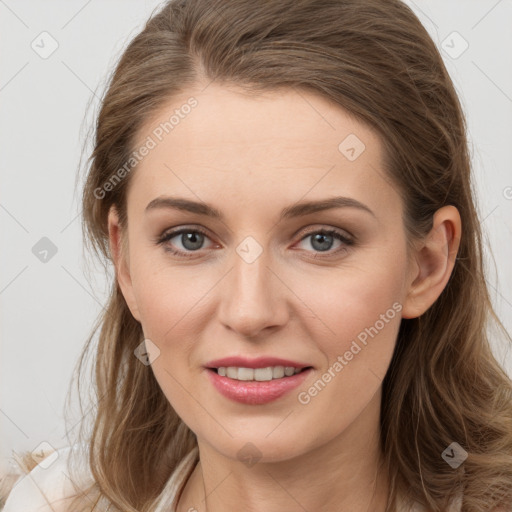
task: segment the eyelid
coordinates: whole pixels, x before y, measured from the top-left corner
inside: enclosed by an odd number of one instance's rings
[[[356,246],[356,240],[354,236],[339,228],[327,227],[323,226],[309,229],[305,232],[300,230],[300,239],[295,245],[297,245],[301,243],[310,236],[317,234],[321,234],[333,237],[337,241],[341,242],[341,246],[335,249],[330,249],[326,251],[303,251],[310,256],[307,257],[311,258],[312,257],[317,260],[326,260],[338,258],[339,259],[341,254],[346,254]]]
[[[322,257],[328,258],[336,256],[341,250],[346,250],[356,243],[356,237],[344,229],[332,227],[326,225],[320,224],[315,226],[309,226],[298,231],[293,237],[299,236],[299,240],[294,245],[300,243],[309,236],[316,234],[324,234],[332,236],[342,242],[343,246],[335,250],[327,250],[325,256],[322,256],[322,251],[310,251],[315,254],[315,258]],[[189,226],[185,225],[180,227],[166,229],[157,237],[153,240],[156,245],[163,245],[171,239],[181,234],[189,232],[196,232],[201,234],[210,240],[215,245],[208,233],[206,229],[199,226]],[[200,253],[201,249],[194,251],[184,251],[177,249],[163,248],[173,254],[187,258],[195,256],[195,253]]]
[[[335,232],[342,236],[348,240],[355,242],[357,238],[351,233],[345,229],[335,227],[322,224],[318,224],[304,228],[303,228],[297,232],[295,236],[300,236],[302,241],[302,237],[309,235],[319,232],[328,232],[330,231]]]
[[[152,241],[158,245],[164,245],[168,241],[173,238],[181,234],[191,232],[196,232],[201,234],[205,237],[209,239],[214,243],[208,233],[204,228],[197,226],[185,226],[170,228],[165,230]],[[191,255],[195,252],[200,252],[198,251],[188,251],[184,252],[180,250],[174,251],[179,254],[189,254]]]

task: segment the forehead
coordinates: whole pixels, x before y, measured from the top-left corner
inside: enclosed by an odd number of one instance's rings
[[[306,194],[312,199],[338,193],[366,199],[374,204],[396,202],[398,196],[383,169],[384,150],[379,135],[339,106],[312,92],[294,89],[288,89],[254,94],[232,86],[223,86],[213,83],[202,90],[194,89],[173,97],[154,115],[148,119],[138,133],[136,149],[149,142],[152,147],[139,162],[132,175],[129,195],[150,200],[161,194],[181,192],[192,198],[195,192],[208,195],[208,202],[214,202],[215,198],[234,196],[248,200],[271,194],[274,200],[281,194],[284,202],[296,201]]]

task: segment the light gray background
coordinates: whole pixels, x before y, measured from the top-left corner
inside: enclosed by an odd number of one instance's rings
[[[0,99],[2,111],[0,118],[0,139],[3,143],[0,159],[1,180],[0,195],[0,309],[1,313],[0,464],[5,468],[12,449],[33,450],[44,441],[56,448],[66,445],[63,406],[75,362],[105,298],[105,279],[99,269],[88,274],[81,243],[79,193],[75,193],[75,180],[85,133],[90,126],[106,77],[127,43],[142,27],[147,17],[161,2],[148,0],[30,1],[0,0]],[[421,19],[441,51],[466,111],[479,198],[478,205],[487,239],[486,246],[492,247],[496,263],[491,263],[488,282],[497,312],[508,330],[512,333],[512,222],[512,0],[418,0],[407,2]],[[58,252],[46,262],[39,261],[31,249],[43,237],[49,237]],[[503,343],[495,343],[493,347],[499,359],[512,376],[512,353]],[[33,40],[41,52],[51,49],[49,36],[39,36],[46,30],[59,46],[48,58],[43,58],[31,47]],[[87,104],[92,97],[92,105],[85,120]],[[469,47],[459,55],[466,40]]]

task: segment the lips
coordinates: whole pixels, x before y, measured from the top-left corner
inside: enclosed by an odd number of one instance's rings
[[[221,367],[231,367],[254,368],[252,369],[277,366],[292,367],[301,369],[312,367],[309,364],[286,359],[279,358],[268,356],[264,356],[252,359],[236,356],[232,356],[210,361],[204,365],[205,368],[214,369]]]
[[[222,395],[232,401],[247,405],[263,405],[275,401],[288,395],[295,389],[304,383],[314,371],[311,367],[291,376],[268,381],[244,381],[234,380],[225,376],[218,375],[217,371],[210,369],[206,370],[204,373],[215,389]]]

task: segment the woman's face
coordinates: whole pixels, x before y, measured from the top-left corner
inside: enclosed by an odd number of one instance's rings
[[[265,459],[285,460],[337,439],[351,425],[361,420],[364,408],[378,409],[381,385],[391,359],[412,274],[407,255],[401,198],[382,169],[383,148],[377,134],[322,98],[307,92],[281,91],[252,97],[240,90],[211,84],[203,91],[178,96],[139,132],[139,147],[149,148],[132,175],[127,199],[128,223],[128,250],[126,268],[118,270],[121,287],[133,315],[141,322],[152,362],[151,369],[173,408],[199,439],[229,457],[234,457],[250,441]],[[285,359],[311,368],[302,374],[260,384],[236,381],[212,373],[210,361],[228,357]],[[296,384],[279,396],[271,394],[289,378]],[[235,396],[224,395],[213,382],[230,383]],[[313,205],[343,197],[326,209]],[[254,391],[257,386],[270,388],[270,393]],[[183,208],[173,207],[171,200],[180,200]]]

